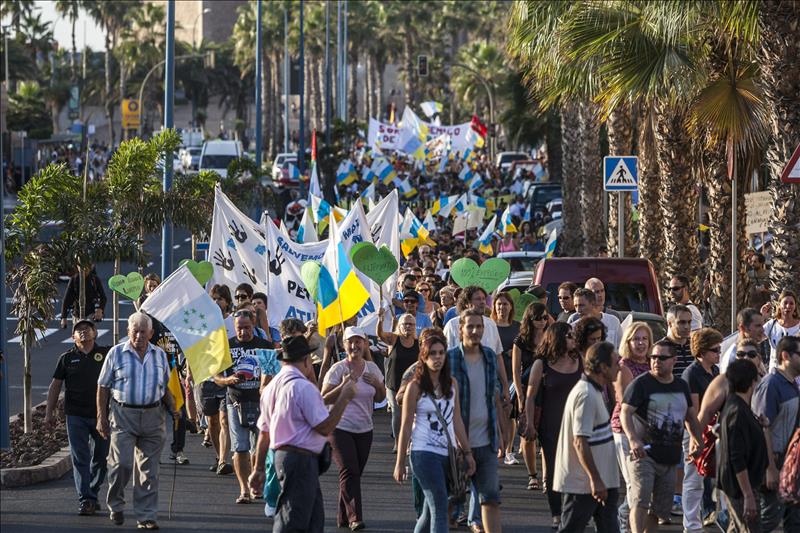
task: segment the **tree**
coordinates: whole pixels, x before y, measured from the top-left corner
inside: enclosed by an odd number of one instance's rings
[[[76,60],[77,55],[76,32],[76,23],[80,14],[81,4],[80,0],[56,0],[56,9],[59,14],[70,21],[71,27],[71,31],[72,53],[70,57],[70,62],[72,81],[78,80]]]
[[[47,139],[53,134],[53,125],[45,103],[44,94],[38,83],[34,81],[20,83],[17,92],[9,96],[8,130],[13,131],[26,131],[30,139]]]

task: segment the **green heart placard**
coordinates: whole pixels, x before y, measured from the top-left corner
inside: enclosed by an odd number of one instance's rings
[[[321,267],[320,263],[316,261],[305,261],[302,265],[300,270],[301,278],[313,301],[317,302],[318,300],[319,275]]]
[[[141,274],[137,272],[132,272],[126,275],[121,274],[112,276],[109,280],[108,283],[110,289],[115,292],[126,297],[131,300],[136,300],[142,293],[144,286],[144,280]]]
[[[453,263],[451,267],[451,275],[458,285],[463,288],[473,285],[478,285],[491,294],[504,280],[508,278],[510,271],[510,265],[506,260],[498,258],[491,258],[479,266],[474,260],[467,258],[461,258]]]
[[[180,262],[180,265],[186,265],[199,284],[204,286],[209,281],[213,275],[213,265],[207,261],[202,261],[198,262],[189,259],[185,259]]]
[[[516,288],[506,292],[511,298],[514,304],[514,320],[521,321],[528,306],[539,301],[537,297],[528,293],[522,293]]]
[[[359,248],[352,255],[352,260],[355,267],[373,281],[381,285],[396,272],[399,266],[397,259],[386,245],[382,245],[379,250],[374,244],[368,243],[358,243]]]
[[[349,255],[351,262],[353,261],[353,258],[356,253],[357,252],[365,247],[372,246],[374,249],[375,245],[367,242],[360,242],[355,244],[354,244],[350,250]]]

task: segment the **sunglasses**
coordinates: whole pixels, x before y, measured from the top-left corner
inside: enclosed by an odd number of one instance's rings
[[[243,299],[247,299],[248,297],[248,295],[246,294],[236,294],[235,297],[235,299],[239,300]]]
[[[253,314],[251,311],[247,310],[241,310],[234,313],[234,318],[243,317],[252,318]]]
[[[674,292],[676,292],[681,290],[686,287],[684,286],[672,286],[668,289]]]
[[[757,351],[737,351],[734,355],[738,358],[742,358],[747,357],[752,359],[758,357],[759,355]]]
[[[717,353],[720,353],[722,349],[721,346],[716,346],[718,347],[710,348],[706,351]]]
[[[652,355],[648,355],[648,358],[652,360],[658,359],[660,361],[666,361],[675,357],[674,355],[668,355],[650,354]]]
[[[533,321],[546,321],[547,319],[547,317],[545,316],[541,316],[539,317],[533,317]]]
[[[430,292],[431,289],[429,288],[418,288],[417,290],[420,292]]]

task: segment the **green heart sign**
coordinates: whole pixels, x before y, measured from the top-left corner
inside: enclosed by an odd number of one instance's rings
[[[320,263],[316,261],[306,261],[302,264],[300,274],[301,274],[301,278],[313,301],[317,302],[318,300],[319,275],[321,267]]]
[[[538,298],[531,294],[527,293],[522,293],[516,288],[506,292],[511,298],[514,304],[514,320],[521,321],[528,306],[532,304],[540,301]]]
[[[368,243],[358,243],[358,248],[352,255],[352,260],[355,267],[373,281],[381,285],[398,270],[399,265],[397,260],[391,251],[386,245],[382,245],[379,250],[374,244]]]
[[[355,254],[360,250],[366,247],[370,246],[375,249],[375,245],[367,242],[360,242],[355,244],[354,244],[350,250],[349,255],[349,257],[352,263]]]
[[[207,261],[202,261],[198,262],[189,259],[185,259],[180,262],[180,265],[186,265],[199,284],[204,286],[209,281],[213,275],[213,265]]]
[[[476,262],[468,258],[461,258],[453,263],[451,267],[451,275],[458,285],[463,288],[473,285],[478,285],[491,294],[504,280],[508,278],[510,271],[510,265],[506,260],[498,258],[491,258],[479,266]]]
[[[126,275],[115,275],[110,278],[108,282],[109,288],[115,292],[126,297],[131,300],[136,300],[142,293],[144,286],[144,280],[141,274],[137,272],[132,272]]]

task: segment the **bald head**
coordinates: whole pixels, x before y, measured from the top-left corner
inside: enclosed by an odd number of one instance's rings
[[[601,311],[604,309],[605,297],[605,290],[603,282],[597,278],[589,278],[585,283],[584,288],[591,290],[595,295],[595,305],[597,309]]]

